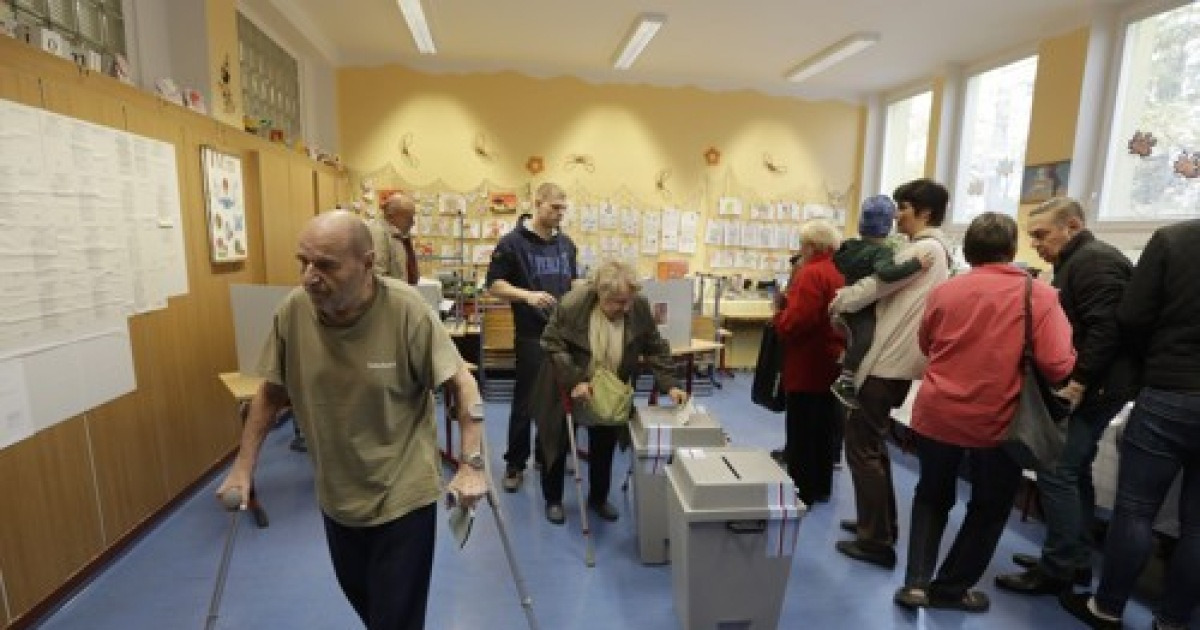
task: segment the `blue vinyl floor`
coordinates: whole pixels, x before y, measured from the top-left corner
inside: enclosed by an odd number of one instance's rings
[[[899,453],[894,461],[901,522],[900,565],[892,572],[847,559],[832,548],[839,538],[838,519],[855,517],[849,472],[837,471],[832,501],[815,506],[802,523],[779,628],[914,628],[967,630],[977,628],[1082,628],[1051,597],[1016,596],[996,590],[993,576],[1014,570],[1008,559],[1015,552],[1038,552],[1043,526],[1032,521],[1023,524],[1015,511],[981,587],[992,598],[992,610],[983,614],[946,611],[908,612],[894,605],[891,596],[902,580],[908,513],[916,477],[914,457]],[[669,566],[645,567],[638,562],[635,526],[631,516],[632,493],[622,494],[619,477],[628,466],[629,454],[618,451],[611,499],[622,512],[616,523],[593,522],[597,544],[597,567],[585,568],[575,492],[569,481],[566,493],[567,525],[558,527],[545,521],[538,483],[528,473],[520,492],[499,496],[540,625],[545,630],[673,629],[680,626],[674,607]],[[328,559],[307,456],[288,451],[290,424],[271,433],[265,446],[257,475],[258,492],[271,517],[271,527],[257,530],[247,516],[240,526],[217,627],[229,629],[349,629],[361,627],[336,585]],[[214,479],[39,626],[45,630],[109,630],[203,628],[230,520],[212,497]],[[427,628],[439,630],[493,630],[525,628],[526,624],[492,516],[482,507],[467,549],[459,550],[443,527],[439,531]],[[749,376],[742,373],[700,403],[714,413],[736,444],[769,448],[782,444],[782,417],[749,403]],[[508,405],[489,402],[487,412],[492,468],[500,471]],[[1150,628],[1150,616],[1144,604],[1133,601],[1126,613],[1127,628]],[[958,528],[964,510],[961,501],[952,514],[949,532]]]

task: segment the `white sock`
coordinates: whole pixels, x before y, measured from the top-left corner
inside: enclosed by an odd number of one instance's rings
[[[1116,617],[1099,610],[1094,597],[1088,599],[1088,608],[1091,613],[1102,620],[1111,622],[1120,621],[1120,617]]]

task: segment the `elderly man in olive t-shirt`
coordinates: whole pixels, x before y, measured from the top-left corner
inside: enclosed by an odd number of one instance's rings
[[[252,402],[238,456],[217,495],[236,490],[245,502],[259,449],[276,411],[289,403],[307,439],[329,548],[339,585],[363,622],[370,630],[423,628],[434,553],[436,502],[442,492],[435,432],[433,389],[445,383],[457,392],[464,461],[449,486],[470,506],[487,491],[482,471],[480,412],[482,405],[477,386],[447,334],[418,293],[404,282],[374,275],[371,236],[361,219],[345,211],[335,211],[313,218],[301,235],[298,252],[303,271],[303,289],[296,289],[280,305],[258,369],[266,381]]]

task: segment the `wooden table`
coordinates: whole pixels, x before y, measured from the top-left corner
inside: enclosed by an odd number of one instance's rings
[[[236,372],[218,374],[219,378],[238,404],[238,412],[243,425],[247,418],[250,402],[259,390],[265,379]],[[258,500],[255,489],[252,484],[249,493],[247,506],[257,526],[261,528],[269,527],[269,517],[264,508]]]

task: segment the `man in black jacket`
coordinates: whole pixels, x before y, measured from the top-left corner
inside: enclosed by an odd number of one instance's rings
[[[1053,284],[1059,291],[1060,301],[1072,327],[1077,361],[1067,385],[1059,392],[1075,407],[1068,423],[1066,447],[1055,469],[1039,471],[1037,481],[1048,529],[1040,557],[1018,553],[1013,561],[1026,568],[1025,572],[998,576],[995,583],[1003,589],[1024,594],[1056,594],[1069,589],[1074,581],[1087,586],[1092,581],[1090,527],[1094,512],[1094,491],[1090,472],[1099,439],[1112,418],[1136,393],[1136,371],[1129,353],[1123,348],[1116,312],[1133,268],[1126,256],[1112,246],[1096,239],[1086,227],[1083,210],[1075,200],[1059,197],[1047,201],[1030,212],[1027,227],[1034,248],[1042,259],[1054,266]]]
[[[1183,472],[1182,493],[1179,500],[1180,536],[1165,570],[1163,593],[1154,616],[1154,627],[1166,630],[1189,628],[1200,596],[1200,281],[1200,220],[1188,220],[1157,229],[1144,250],[1118,310],[1119,323],[1144,363],[1141,388],[1120,444],[1120,471],[1113,515],[1106,539],[1102,574],[1095,596],[1064,594],[1059,602],[1072,614],[1094,628],[1120,628],[1123,609],[1154,545],[1152,525],[1176,476]]]

